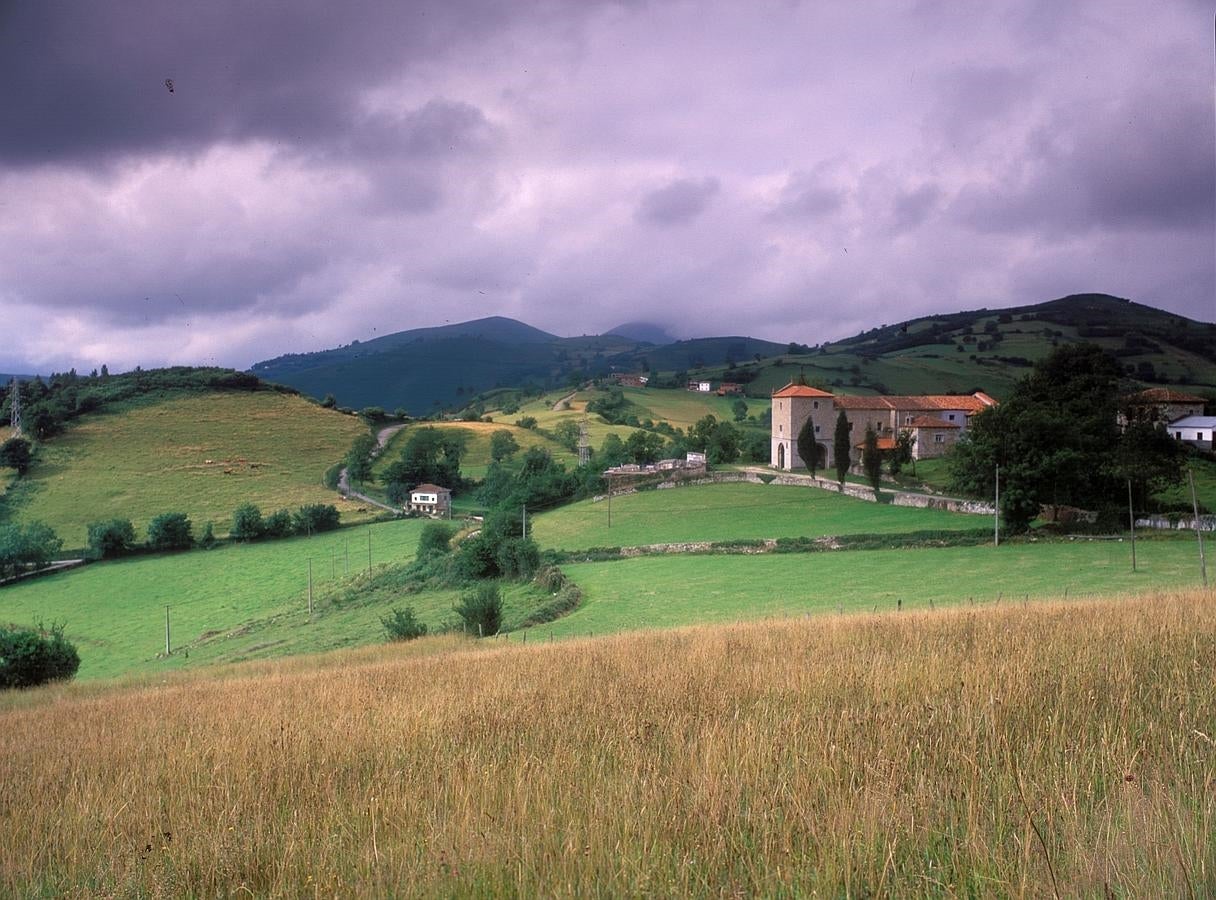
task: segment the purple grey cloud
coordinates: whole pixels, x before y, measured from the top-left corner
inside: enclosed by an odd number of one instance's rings
[[[321,348],[405,328],[502,313],[559,333],[590,333],[629,320],[655,320],[678,333],[737,333],[814,343],[921,313],[1042,301],[1077,290],[1105,290],[1207,320],[1216,317],[1216,148],[1213,141],[1211,3],[1182,0],[1153,6],[1006,0],[960,15],[956,5],[922,0],[913,4],[667,3],[459,0],[370,1],[354,8],[311,0],[263,3],[66,2],[0,5],[0,371],[207,361],[240,366],[283,352]]]
[[[675,180],[661,188],[651,191],[643,197],[636,214],[638,221],[663,226],[678,225],[690,222],[702,214],[721,189],[717,178],[708,177],[699,179],[685,178]]]

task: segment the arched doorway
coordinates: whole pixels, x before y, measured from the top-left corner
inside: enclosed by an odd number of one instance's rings
[[[777,468],[784,470],[786,468],[785,461],[785,447],[784,443],[779,443],[777,451]]]
[[[815,447],[816,461],[816,467],[819,471],[825,469],[827,464],[827,457],[825,445],[821,443],[816,443]]]

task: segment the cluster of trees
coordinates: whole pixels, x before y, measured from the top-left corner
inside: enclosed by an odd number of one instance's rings
[[[197,546],[206,549],[216,545],[213,525],[208,521],[201,536],[195,541],[192,523],[186,513],[168,512],[156,516],[149,522],[146,541],[140,542],[130,519],[117,518],[91,523],[87,531],[87,556],[92,559],[111,559],[146,550],[155,552],[185,550]],[[282,509],[264,517],[256,504],[244,503],[234,511],[229,537],[233,540],[248,541],[310,534],[337,528],[340,523],[339,511],[332,504],[306,504],[293,511]]]
[[[146,541],[141,544],[137,539],[135,529],[130,519],[117,518],[91,523],[87,530],[87,555],[93,559],[109,559],[131,554],[139,550],[166,551],[190,549],[194,544],[191,522],[187,514],[179,512],[168,512],[156,516],[149,522]],[[199,543],[208,546],[214,543],[214,536],[209,522]]]
[[[280,538],[295,535],[309,535],[338,528],[340,524],[340,513],[333,504],[307,504],[300,507],[294,512],[282,509],[263,517],[261,510],[254,503],[243,503],[234,511],[229,536],[232,540],[247,542],[272,538]]]
[[[1134,421],[1120,432],[1117,422],[1120,397],[1128,393],[1119,363],[1097,345],[1064,345],[1038,364],[1004,402],[975,416],[951,456],[951,473],[955,488],[973,495],[992,496],[1000,466],[1001,515],[1011,531],[1024,531],[1044,506],[1071,506],[1100,511],[1126,492],[1129,481],[1136,505],[1143,509],[1153,494],[1181,479],[1186,451],[1159,426]]]
[[[45,568],[62,548],[62,542],[50,527],[40,522],[33,522],[25,525],[15,524],[0,525],[0,578],[6,578],[30,569]]]
[[[459,466],[467,448],[467,435],[461,431],[439,429],[428,426],[412,430],[397,459],[386,470],[384,478],[388,497],[395,503],[403,503],[408,497],[409,491],[418,484],[429,482],[455,490],[464,485]]]

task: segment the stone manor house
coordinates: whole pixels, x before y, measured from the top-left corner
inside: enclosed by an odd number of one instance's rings
[[[802,384],[790,383],[772,394],[771,465],[784,471],[807,466],[798,454],[797,436],[809,416],[813,421],[819,469],[825,469],[834,457],[833,441],[838,412],[843,410],[849,424],[852,460],[858,462],[867,425],[873,428],[878,437],[880,449],[893,450],[898,433],[907,432],[912,436],[912,455],[916,460],[942,456],[967,429],[969,417],[995,404],[997,400],[982,392],[966,395],[883,396],[859,396],[837,395]]]

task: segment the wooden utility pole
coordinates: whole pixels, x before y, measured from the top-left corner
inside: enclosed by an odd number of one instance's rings
[[[522,532],[521,536],[526,539],[527,535],[527,520],[526,503],[522,505],[522,511],[521,524]]]
[[[608,528],[611,528],[612,524],[612,518],[611,514],[612,510],[611,504],[612,496],[612,482],[611,475],[607,475],[608,491],[608,508],[607,506],[608,514],[607,516],[608,520]]]
[[[170,619],[169,606],[165,606],[165,652],[166,656],[171,655],[171,642]]]
[[[1194,525],[1198,542],[1202,584],[1205,589],[1207,586],[1206,565],[1199,511],[1193,477],[1193,471],[1188,468],[1188,478],[1193,505]]]
[[[372,532],[369,526],[368,535],[368,571],[370,575],[372,567]]]
[[[1131,546],[1132,569],[1135,573],[1137,569],[1135,539],[1135,525],[1132,486],[1130,477],[1127,481],[1128,489],[1129,511],[1129,522]]]
[[[312,559],[308,557],[308,617],[311,622],[311,618],[313,609],[313,590],[312,567]]]

